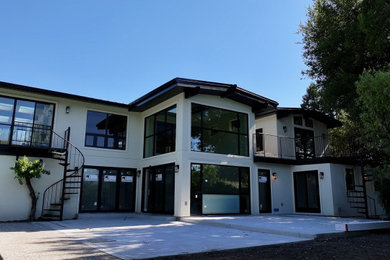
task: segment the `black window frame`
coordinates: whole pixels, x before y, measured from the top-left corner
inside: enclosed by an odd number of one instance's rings
[[[104,112],[93,110],[87,110],[87,114],[86,125],[85,135],[84,146],[87,147],[98,148],[103,149],[122,150],[126,150],[127,148],[127,132],[128,116],[126,115],[112,113]],[[91,133],[88,132],[88,113],[90,112],[104,114],[105,114],[105,134],[101,134]],[[126,134],[122,137],[114,136],[108,134],[108,129],[109,131],[108,125],[110,116],[117,116],[124,117],[126,120],[125,124],[126,128],[124,132]],[[123,147],[118,147],[116,144],[113,148],[108,146],[108,141],[109,137],[114,139],[114,144],[115,144],[119,143],[116,141],[119,139],[123,139]],[[97,137],[103,137],[104,139],[104,146],[98,146],[97,143]],[[93,141],[93,145],[88,145],[87,142],[87,136],[93,136],[94,140]]]
[[[222,195],[238,195],[240,198],[240,213],[214,213],[215,215],[246,214],[251,214],[251,171],[250,167],[237,166],[229,165],[222,165],[207,163],[202,163],[192,162],[190,166],[191,172],[191,182],[190,197],[191,195],[190,202],[190,207],[191,215],[197,215],[196,213],[194,214],[192,206],[194,195],[200,196],[197,198],[200,200],[201,206],[199,210],[202,212],[203,206],[203,194]],[[209,192],[205,192],[204,188],[203,169],[205,165],[210,165],[220,167],[230,167],[238,169],[238,181],[239,185],[237,193],[231,193]],[[200,179],[198,187],[193,186],[193,179],[192,168],[195,164],[200,166]],[[243,169],[246,169],[248,174],[248,185],[246,193],[242,187],[243,179]],[[244,195],[248,197],[248,208],[246,209],[242,203]],[[208,214],[199,213],[202,215],[206,215]]]
[[[89,165],[83,167],[83,169],[80,187],[79,212],[83,213],[98,212],[135,212],[136,206],[137,181],[137,168],[110,167],[98,166]],[[98,170],[98,182],[97,197],[97,201],[96,210],[82,210],[82,204],[83,194],[86,192],[83,190],[84,178],[84,169],[94,169]],[[115,209],[106,211],[101,209],[101,200],[102,186],[104,170],[116,170],[117,172],[116,186],[115,197]],[[119,181],[121,171],[130,171],[134,172],[133,177],[133,184],[134,188],[132,196],[133,196],[132,206],[130,210],[123,210],[119,208],[120,187],[121,181]]]
[[[196,103],[191,103],[191,138],[195,129],[199,130],[200,134],[200,151],[194,150],[192,147],[192,139],[191,142],[191,151],[200,152],[212,153],[219,154],[230,154],[242,156],[249,157],[249,117],[248,113],[244,113],[222,108],[210,106],[205,105]],[[241,126],[237,127],[237,131],[230,131],[210,128],[204,127],[203,116],[203,111],[210,108],[211,109],[216,109],[229,112],[236,113],[237,117],[236,116],[236,121],[240,122],[240,115],[246,115],[246,134],[241,133]],[[229,153],[206,151],[204,145],[204,137],[203,131],[209,131],[220,132],[229,134],[233,134],[237,135],[237,149],[238,153]],[[195,105],[201,107],[201,111],[200,126],[194,126],[192,122],[193,114],[193,109]],[[241,144],[240,139],[242,136],[246,137],[246,149],[244,153],[245,154],[241,154]]]
[[[55,114],[56,110],[56,104],[54,103],[31,99],[27,99],[10,96],[0,95],[1,98],[12,99],[13,101],[13,106],[11,122],[9,123],[0,123],[0,125],[10,126],[10,131],[7,144],[0,144],[1,147],[8,146],[28,147],[35,148],[43,148],[47,149],[51,148],[54,123]],[[26,123],[20,122],[19,124],[15,122],[16,109],[18,101],[33,102],[34,104],[34,111],[33,116],[32,123]],[[50,125],[41,125],[35,123],[36,117],[37,104],[49,105],[53,107],[52,116],[51,120]],[[31,133],[30,140],[28,141],[29,145],[23,144],[14,144],[13,141],[22,142],[19,140],[14,140],[14,133],[15,127],[20,127],[30,129]],[[49,142],[42,145],[35,145],[33,141],[33,135],[35,129],[39,129],[43,131],[50,131],[49,138]]]
[[[258,128],[255,133],[256,137],[256,152],[264,152],[264,137],[263,128]]]
[[[177,116],[177,105],[175,104],[157,112],[149,116],[145,117],[144,122],[144,131],[143,154],[143,158],[147,158],[167,153],[174,152],[176,151],[176,138]],[[163,112],[164,114],[164,123],[167,123],[168,117],[168,112],[173,109],[176,109],[175,118],[175,124],[169,128],[164,130],[165,131],[158,132],[157,130],[157,126],[156,121],[157,115]],[[173,147],[174,148],[170,151],[165,152],[161,153],[157,153],[157,136],[162,135],[170,131],[171,131],[170,140],[169,140]],[[152,138],[152,145],[153,143],[152,151],[152,155],[146,155],[146,141],[148,138]],[[153,133],[149,135],[148,136],[146,132],[147,130],[147,122],[149,118],[153,118]]]

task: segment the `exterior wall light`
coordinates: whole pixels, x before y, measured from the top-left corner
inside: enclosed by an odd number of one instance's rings
[[[140,177],[141,175],[141,170],[137,170],[137,177]]]
[[[275,182],[278,178],[277,173],[275,172],[273,172],[272,174],[272,178]]]
[[[319,175],[321,180],[324,179],[324,172],[320,172]]]
[[[65,112],[67,113],[65,114],[69,114],[70,112],[70,106],[66,106]]]
[[[287,126],[283,126],[283,130],[285,134],[287,131]]]
[[[174,167],[175,170],[175,173],[179,173],[179,165],[175,165],[175,169]]]

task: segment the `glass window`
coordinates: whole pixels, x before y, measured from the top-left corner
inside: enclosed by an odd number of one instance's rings
[[[303,121],[302,117],[298,116],[294,116],[294,124],[297,125],[303,125]]]
[[[209,152],[225,154],[232,154],[248,156],[249,152],[248,141],[248,118],[247,114],[211,107],[196,104],[192,104],[192,115],[191,122],[192,120],[191,137],[191,150],[196,151]]]
[[[313,120],[311,119],[306,118],[305,121],[305,126],[308,127],[313,128]]]
[[[176,127],[176,106],[168,108],[146,118],[145,119],[144,151],[144,157],[149,157],[157,155],[171,152],[175,151]]]
[[[52,123],[54,115],[54,105],[46,103],[25,100],[2,97],[0,97],[0,144],[6,145],[10,144],[15,145],[41,147],[50,147]]]
[[[226,166],[205,164],[191,164],[191,214],[215,214],[238,213],[250,213],[250,198],[249,193],[250,189],[249,182],[249,168],[241,167]]]
[[[93,111],[88,111],[87,114],[86,135],[85,142],[85,146],[124,150],[126,142],[127,116],[105,113]]]
[[[299,159],[311,159],[315,157],[314,135],[314,133],[312,130],[309,130],[298,128],[294,128],[295,134],[295,142],[296,158]]]

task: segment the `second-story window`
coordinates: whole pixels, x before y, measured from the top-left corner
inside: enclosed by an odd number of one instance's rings
[[[50,146],[51,134],[54,112],[54,104],[18,99],[7,97],[0,97],[0,144],[7,145],[27,146],[36,147],[41,147],[45,148]]]
[[[85,146],[94,147],[125,150],[126,144],[126,137],[127,117],[125,116],[107,113],[98,112],[94,111],[88,111],[87,116]]]
[[[144,149],[144,158],[149,157],[157,155],[171,152],[175,151],[176,127],[176,106],[172,106],[155,114],[150,116],[145,119]]]
[[[248,145],[248,118],[247,114],[237,112],[213,107],[196,104],[192,104],[192,115],[191,138],[191,150],[194,151],[208,152],[224,154],[230,154],[248,156],[249,152]]]

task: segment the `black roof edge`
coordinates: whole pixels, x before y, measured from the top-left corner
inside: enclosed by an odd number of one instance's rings
[[[222,97],[229,97],[231,94],[231,92],[236,92],[242,95],[252,99],[262,100],[265,103],[269,104],[273,107],[275,107],[279,104],[275,101],[238,87],[234,84],[219,83],[215,82],[197,80],[177,77],[165,83],[157,88],[146,94],[134,101],[129,104],[129,110],[137,110],[137,108],[150,101],[157,98],[173,88],[178,86],[182,90],[189,89],[193,89],[192,93],[194,94],[200,93],[199,90],[202,86],[221,88],[221,87],[226,89]]]
[[[62,92],[55,91],[38,88],[34,87],[17,84],[0,81],[0,88],[15,90],[22,91],[27,91],[35,93],[44,95],[57,97],[70,99],[82,101],[91,103],[95,103],[112,106],[124,108],[128,108],[128,104],[121,103],[115,102],[99,99],[88,97],[71,94]]]
[[[291,114],[297,113],[301,114],[305,117],[311,117],[316,119],[326,124],[328,129],[329,128],[333,128],[342,126],[342,122],[334,118],[323,113],[318,111],[300,108],[279,107],[276,112],[277,112],[278,119],[279,118],[284,117]]]

